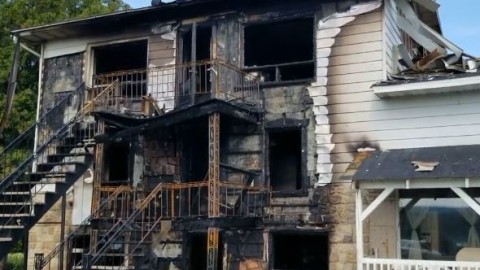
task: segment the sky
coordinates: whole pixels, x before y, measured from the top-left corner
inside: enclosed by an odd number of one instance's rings
[[[480,38],[480,27],[475,19],[480,16],[480,0],[436,0],[441,5],[440,10],[440,17],[443,34],[445,36],[451,41],[463,49],[467,53],[475,56],[480,57],[480,42],[476,43]],[[150,6],[152,0],[123,0],[134,8]]]

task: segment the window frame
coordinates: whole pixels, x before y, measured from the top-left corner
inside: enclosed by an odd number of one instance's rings
[[[277,197],[300,197],[308,195],[309,179],[307,172],[307,159],[308,155],[307,151],[308,137],[308,133],[307,128],[309,123],[309,119],[303,119],[301,120],[295,119],[284,118],[271,121],[265,123],[266,134],[265,159],[265,181],[268,186],[271,187],[270,164],[270,133],[275,133],[285,131],[299,130],[300,134],[300,181],[301,185],[300,189],[294,190],[276,191],[272,190],[272,196]]]
[[[316,32],[318,20],[316,14],[312,12],[309,12],[293,16],[275,18],[261,19],[241,23],[241,47],[239,56],[242,69],[245,73],[253,72],[257,72],[260,70],[268,68],[275,68],[278,70],[279,65],[288,67],[295,66],[296,63],[309,64],[313,65],[312,77],[293,80],[277,80],[278,78],[277,73],[274,81],[260,81],[261,87],[307,83],[315,82],[317,72],[316,68],[317,56]],[[245,66],[246,54],[246,28],[252,26],[273,24],[302,19],[310,19],[313,25],[311,38],[312,42],[312,59],[307,61],[292,62],[258,66]]]

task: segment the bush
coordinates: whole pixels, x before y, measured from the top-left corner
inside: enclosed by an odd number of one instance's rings
[[[22,253],[10,253],[8,255],[5,267],[6,270],[20,270],[24,269],[24,254]]]

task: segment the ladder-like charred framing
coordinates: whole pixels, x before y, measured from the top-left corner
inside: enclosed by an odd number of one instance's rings
[[[215,113],[209,116],[209,153],[208,188],[209,186],[208,195],[208,218],[214,218],[219,217],[220,207],[219,195],[220,189],[220,148],[220,113]],[[219,241],[219,228],[208,228],[207,251],[207,270],[216,270],[217,268],[218,249]]]

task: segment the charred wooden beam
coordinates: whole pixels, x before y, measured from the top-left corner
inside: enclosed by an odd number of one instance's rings
[[[208,228],[215,227],[213,228],[228,229],[232,229],[253,228],[260,227],[262,223],[262,218],[258,217],[226,217],[210,218],[204,217],[206,218],[176,218],[173,223],[173,229],[183,231],[199,231],[206,232]]]

